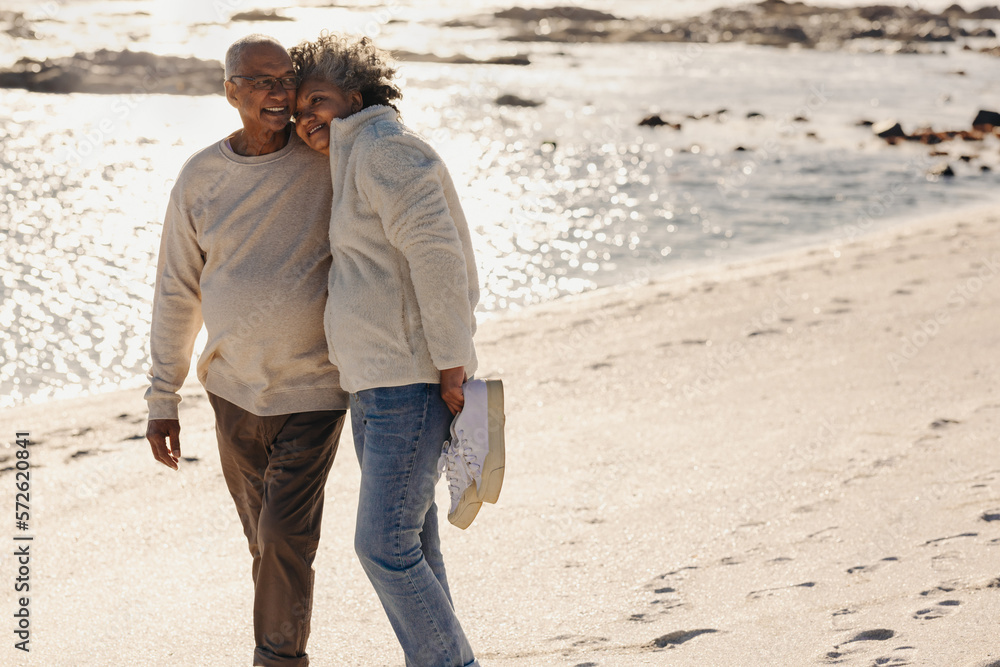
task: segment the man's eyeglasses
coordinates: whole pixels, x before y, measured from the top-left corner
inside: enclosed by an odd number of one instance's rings
[[[281,87],[287,90],[295,90],[299,84],[299,80],[297,76],[279,77],[272,77],[268,76],[262,77],[235,75],[230,77],[230,82],[234,79],[245,79],[251,87],[256,90],[272,90],[276,82],[280,83]]]

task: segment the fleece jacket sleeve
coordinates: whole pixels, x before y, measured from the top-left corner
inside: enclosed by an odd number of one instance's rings
[[[149,374],[150,386],[145,396],[149,410],[149,419],[178,419],[178,393],[188,374],[195,340],[202,325],[200,278],[204,263],[204,257],[191,220],[171,198],[163,226],[154,297],[150,343],[151,365]]]
[[[414,137],[406,135],[389,135],[372,139],[358,162],[358,189],[381,219],[388,242],[403,254],[407,262],[428,349],[435,367],[440,370],[468,365],[472,360],[474,318],[468,299],[467,261],[457,229],[449,209],[444,188],[446,167],[431,149]]]

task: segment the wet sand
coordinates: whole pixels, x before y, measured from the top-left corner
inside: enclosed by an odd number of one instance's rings
[[[484,508],[469,531],[446,526],[443,539],[456,606],[482,664],[503,667],[547,665],[991,665],[1000,660],[995,621],[1000,610],[1000,466],[996,446],[1000,417],[1000,232],[1000,211],[995,207],[913,221],[883,232],[735,265],[569,298],[484,323],[478,337],[483,376],[504,377],[507,401],[507,475],[500,502]],[[0,412],[3,445],[12,444],[15,429],[32,432],[31,654],[15,651],[9,630],[0,661],[13,665],[249,665],[252,650],[250,558],[218,465],[210,407],[196,383],[184,391],[181,472],[156,465],[144,440],[145,407],[138,390]],[[310,656],[315,665],[402,665],[402,654],[352,550],[358,470],[350,440],[343,442],[328,485],[323,541],[319,550]],[[13,629],[12,558],[1,569],[4,613]],[[0,479],[13,506],[14,474],[8,468]],[[0,448],[0,469],[14,465],[13,448]]]

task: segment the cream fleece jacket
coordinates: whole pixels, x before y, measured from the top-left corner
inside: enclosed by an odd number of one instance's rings
[[[177,419],[178,391],[188,374],[195,339],[204,321],[208,336],[196,370],[205,389],[258,416],[347,408],[347,395],[340,389],[338,371],[330,362],[323,329],[323,317],[330,262],[328,227],[332,192],[329,168],[325,157],[307,148],[293,132],[286,147],[258,158],[235,155],[221,141],[196,153],[185,163],[171,193],[162,233],[152,317],[150,387],[146,394],[150,419]]]
[[[374,106],[330,123],[330,166],[335,187],[329,231],[333,257],[325,322],[331,361],[339,367],[343,389],[352,392],[378,387],[440,382],[439,370],[463,366],[470,378],[478,365],[472,338],[476,327],[474,312],[479,296],[479,284],[469,230],[453,183],[441,158],[426,142],[400,123],[394,110],[385,106]]]

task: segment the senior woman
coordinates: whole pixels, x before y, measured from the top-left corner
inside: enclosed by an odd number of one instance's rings
[[[453,183],[441,158],[425,141],[401,124],[394,102],[402,97],[386,57],[368,38],[352,39],[325,34],[314,42],[303,43],[289,51],[301,81],[297,97],[296,133],[308,146],[329,156],[334,187],[330,232],[333,257],[325,322],[331,361],[339,367],[342,386],[349,392],[356,452],[362,469],[355,547],[402,647],[408,667],[456,667],[478,664],[453,608],[441,553],[434,491],[438,460],[453,417],[464,405],[462,381],[476,371],[477,359],[473,342],[478,281],[469,231]]]

